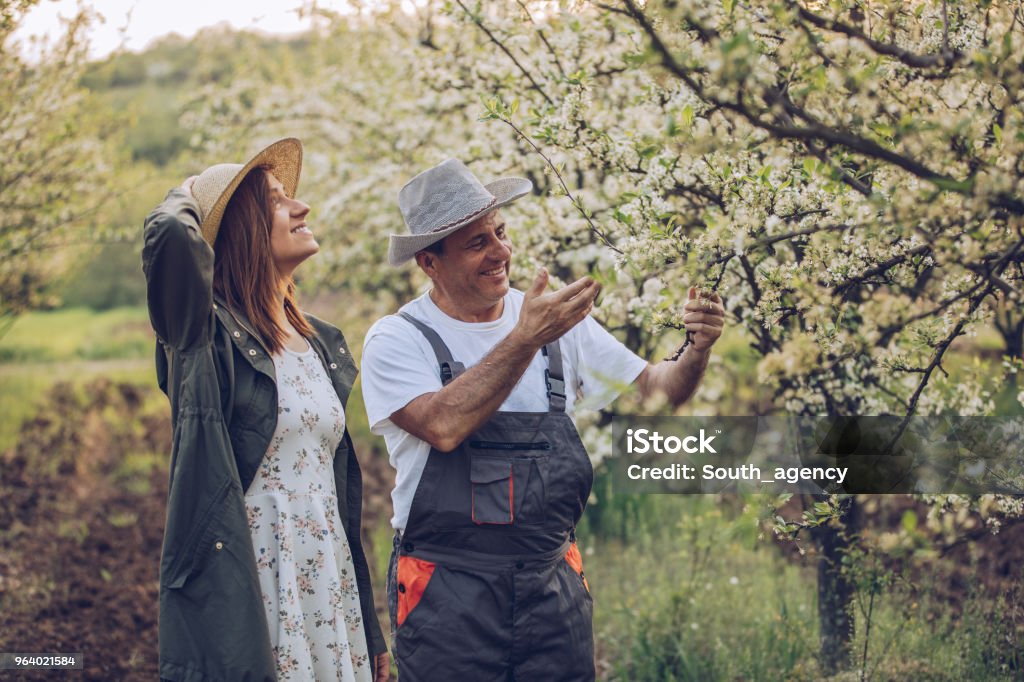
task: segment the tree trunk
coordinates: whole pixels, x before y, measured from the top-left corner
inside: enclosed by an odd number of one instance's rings
[[[812,535],[819,549],[818,572],[818,611],[820,631],[820,666],[823,673],[832,675],[844,669],[850,661],[850,648],[854,633],[853,609],[854,585],[842,572],[843,556],[855,540],[859,521],[858,504],[854,498],[849,498],[843,502],[843,512],[837,521],[813,529]]]
[[[1024,358],[1024,317],[1019,316],[1017,308],[1004,304],[997,308],[997,313],[994,319],[994,324],[1003,339],[1005,348],[1005,355],[1011,358]],[[1010,387],[1015,391],[1020,382],[1017,373],[1011,373],[1007,378]]]

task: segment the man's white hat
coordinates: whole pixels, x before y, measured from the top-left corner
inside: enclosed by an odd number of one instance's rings
[[[463,163],[455,159],[450,159],[415,176],[399,191],[399,206],[411,234],[390,236],[388,257],[391,265],[401,265],[417,253],[487,214],[528,194],[533,188],[531,180],[514,177],[501,178],[483,185]]]

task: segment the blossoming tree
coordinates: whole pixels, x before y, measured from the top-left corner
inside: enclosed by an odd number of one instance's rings
[[[1024,133],[1021,104],[1024,14],[1012,3],[884,2],[659,2],[577,3],[575,16],[537,23],[524,2],[513,13],[456,0],[455,17],[476,26],[505,60],[503,73],[479,75],[479,89],[494,93],[487,116],[503,121],[558,160],[550,164],[561,185],[560,163],[576,172],[576,197],[562,187],[588,224],[590,241],[616,252],[616,265],[653,296],[639,298],[638,311],[650,327],[679,327],[679,305],[694,278],[723,293],[759,355],[758,378],[771,389],[771,405],[799,415],[900,414],[902,431],[915,413],[992,414],[1000,385],[1014,386],[1021,350],[1019,301],[1024,241]],[[852,498],[822,507],[833,523],[810,522],[823,554],[819,586],[823,667],[833,671],[845,660],[851,624],[848,606],[852,587],[839,567],[857,515]],[[1001,332],[1008,356],[1003,377],[951,387],[943,363],[956,340],[991,322]],[[1020,499],[987,497],[983,502],[1019,515]],[[530,114],[517,126],[516,115],[526,101]]]
[[[459,155],[482,176],[527,173],[544,199],[515,207],[516,270],[543,263],[564,281],[589,271],[608,283],[598,315],[644,353],[657,349],[663,330],[683,330],[681,303],[691,285],[717,290],[753,350],[762,391],[749,410],[804,415],[897,415],[903,430],[913,414],[991,414],[1021,402],[1015,379],[1024,346],[1021,289],[1024,283],[1024,12],[1017,3],[922,0],[749,1],[631,0],[487,3],[421,3],[414,16],[389,8],[375,24],[328,16],[308,79],[272,87],[258,78],[199,113],[200,121],[225,121],[246,101],[245,120],[305,127],[323,143],[313,146],[307,191],[320,200],[329,222],[324,275],[405,298],[416,279],[381,274],[385,236],[398,227],[394,196],[403,179],[448,155]],[[831,498],[802,522],[779,522],[781,532],[809,528],[823,552],[819,583],[823,667],[834,671],[845,661],[852,624],[849,606],[853,587],[838,566],[856,526],[855,499]],[[1006,360],[974,381],[958,382],[946,367],[955,345],[986,326],[1001,334]],[[1020,515],[1019,498],[940,498],[935,509],[966,504]],[[740,378],[721,362],[708,372],[704,394],[725,397]]]
[[[88,93],[77,83],[84,70],[87,44],[84,34],[92,16],[83,10],[67,22],[62,36],[51,44],[37,38],[29,45],[15,34],[28,11],[37,3],[33,0],[0,1],[0,146],[5,150],[0,173],[0,334],[6,331],[19,313],[45,304],[53,278],[71,264],[70,255],[55,248],[67,244],[75,229],[94,225],[95,213],[106,197],[111,161],[105,140],[109,135],[109,123],[100,120],[89,104]]]

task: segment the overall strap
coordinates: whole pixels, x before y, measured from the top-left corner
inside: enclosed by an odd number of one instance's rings
[[[543,347],[543,353],[548,359],[548,367],[545,371],[545,380],[549,403],[550,412],[565,412],[566,400],[562,356],[560,350],[559,340],[557,339]]]
[[[426,337],[432,348],[439,364],[442,384],[446,385],[463,372],[465,368],[463,364],[455,361],[449,349],[437,333],[430,326],[411,315],[405,312],[398,312],[401,317],[412,324]]]

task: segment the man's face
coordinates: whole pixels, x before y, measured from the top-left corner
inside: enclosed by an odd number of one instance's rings
[[[282,184],[271,172],[266,173],[272,209],[270,243],[272,256],[280,272],[289,277],[296,267],[306,259],[319,251],[319,246],[313,234],[306,225],[306,220],[310,207],[297,199],[288,197]]]
[[[508,276],[512,247],[499,211],[493,211],[444,239],[443,250],[441,256],[429,254],[426,264],[421,256],[420,264],[433,280],[436,294],[435,302],[447,313],[461,319],[465,317],[495,319],[501,310],[500,303],[509,290]]]

